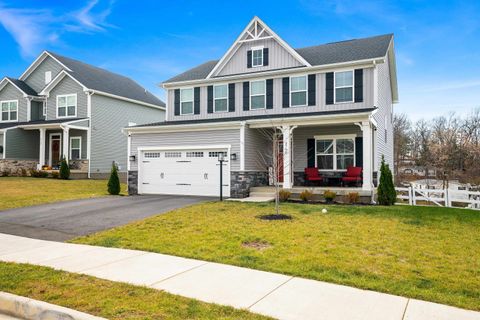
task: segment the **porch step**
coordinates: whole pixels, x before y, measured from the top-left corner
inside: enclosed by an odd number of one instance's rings
[[[251,187],[250,190],[252,192],[260,192],[275,193],[275,187],[271,186],[259,186],[255,187]]]
[[[250,195],[250,197],[275,197],[275,192],[258,192],[256,191],[252,192],[251,190]]]

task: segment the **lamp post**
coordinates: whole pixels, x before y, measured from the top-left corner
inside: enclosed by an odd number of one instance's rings
[[[223,152],[219,152],[218,156],[218,160],[220,164],[220,201],[223,201],[223,162],[225,161],[225,157]]]

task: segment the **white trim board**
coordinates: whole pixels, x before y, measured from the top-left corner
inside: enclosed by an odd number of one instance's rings
[[[47,57],[49,57],[56,61],[58,63],[65,69],[69,71],[73,71],[70,69],[62,63],[56,58],[48,52],[47,51],[43,51],[37,58],[25,71],[20,77],[19,80],[25,80]]]

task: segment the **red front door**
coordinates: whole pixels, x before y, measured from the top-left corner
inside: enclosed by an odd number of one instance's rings
[[[278,142],[277,155],[277,178],[278,182],[283,183],[284,179],[284,172],[283,155],[284,157],[283,150],[283,140],[279,140]]]

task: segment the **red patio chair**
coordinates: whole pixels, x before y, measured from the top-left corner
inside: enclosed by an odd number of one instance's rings
[[[342,178],[342,184],[344,184],[355,183],[358,187],[358,185],[362,180],[362,172],[363,168],[361,167],[355,167],[351,166],[349,167],[348,167],[346,172],[344,176]]]
[[[308,185],[308,183],[319,182],[323,181],[323,177],[319,175],[319,173],[318,168],[314,167],[310,167],[312,168],[306,168],[304,169],[305,177],[305,181]]]

